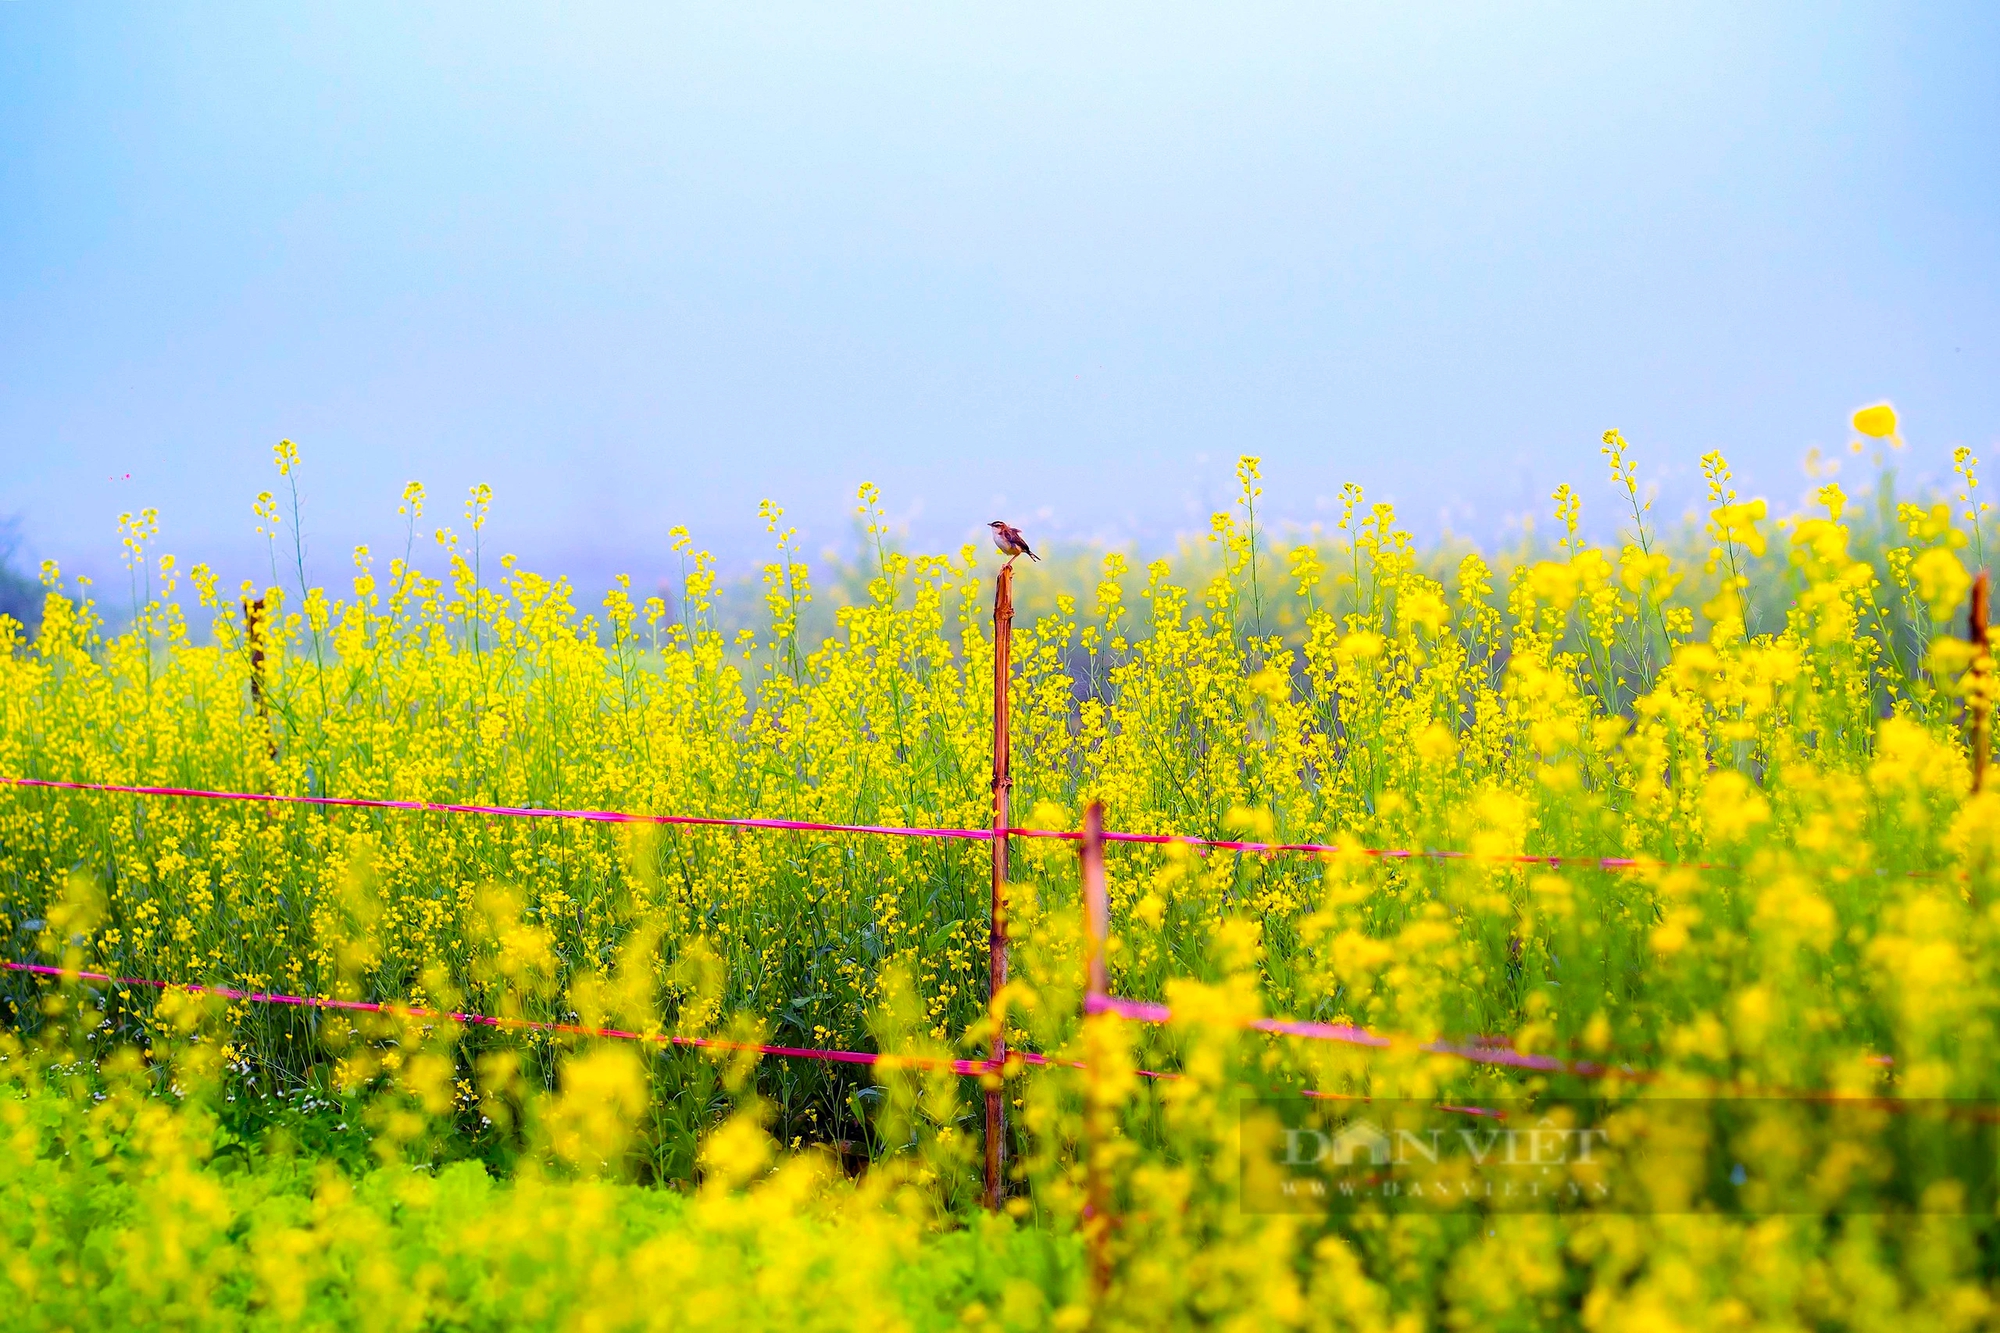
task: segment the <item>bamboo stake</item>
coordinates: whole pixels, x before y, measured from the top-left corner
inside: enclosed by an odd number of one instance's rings
[[[985,1078],[985,1187],[987,1207],[998,1210],[1004,1199],[1006,1122],[1003,1071],[1006,1052],[1002,1004],[1008,973],[1006,901],[1011,786],[1009,721],[1011,668],[1012,566],[1011,559],[997,575],[994,602],[994,681],[991,873],[991,893],[989,943],[989,1008],[993,1028],[989,1055],[995,1069]]]
[[[1973,658],[1968,683],[1966,721],[1972,768],[1972,792],[1981,792],[1988,762],[1990,743],[1990,711],[1988,671],[1988,621],[1990,586],[1988,573],[1982,569],[1973,581],[1968,621],[1968,638],[1973,650]]]
[[[1086,997],[1084,1020],[1086,1068],[1085,1134],[1087,1158],[1086,1204],[1084,1230],[1090,1256],[1093,1297],[1100,1301],[1108,1289],[1111,1276],[1110,1242],[1113,1218],[1107,1152],[1110,1129],[1109,1105],[1101,1082],[1107,1043],[1099,1038],[1110,1017],[1095,1012],[1095,1002],[1108,994],[1108,903],[1103,854],[1103,803],[1094,800],[1086,810],[1080,856],[1085,933]]]

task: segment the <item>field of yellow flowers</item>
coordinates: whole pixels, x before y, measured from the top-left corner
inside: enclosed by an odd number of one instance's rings
[[[1984,1125],[2000,1079],[2000,796],[1973,790],[1991,663],[1966,637],[1965,608],[1990,524],[1964,449],[1953,497],[1899,500],[1886,464],[1902,446],[1886,405],[1853,419],[1883,469],[1855,498],[1828,479],[1808,512],[1776,519],[1709,454],[1706,520],[1663,532],[1617,432],[1603,441],[1623,536],[1613,549],[1585,541],[1579,491],[1556,492],[1557,540],[1504,556],[1424,548],[1351,487],[1337,529],[1276,536],[1259,524],[1257,461],[1203,546],[1136,570],[1117,552],[1022,574],[1011,701],[1016,822],[1067,831],[1099,800],[1113,829],[1341,847],[1309,856],[1118,844],[1108,851],[1111,991],[1172,1007],[1171,1023],[1085,1019],[1076,844],[1017,839],[1009,888],[1014,981],[989,1005],[985,843],[307,807],[0,787],[0,927],[9,963],[581,1026],[922,1057],[866,1067],[700,1050],[10,973],[0,978],[0,1289],[23,1327],[1148,1327],[1452,1328],[1985,1327],[1999,1320],[2000,1217],[1977,1170],[1906,1186],[1918,1109]],[[866,589],[828,615],[775,505],[761,629],[734,624],[712,560],[676,529],[684,573],[672,605],[619,584],[595,602],[495,551],[482,487],[457,527],[425,532],[422,487],[405,490],[406,549],[386,563],[359,548],[347,590],[307,584],[295,449],[279,445],[279,490],[255,501],[271,577],[234,589],[158,550],[155,514],[124,517],[130,587],[106,602],[50,566],[36,635],[0,619],[0,776],[270,793],[967,829],[989,821],[991,554],[906,555],[865,486]],[[1270,1107],[1307,1091],[1374,1104],[1545,1109],[1587,1098],[1661,1134],[1663,1106],[1859,1106],[1872,1130],[1827,1150],[1765,1120],[1725,1146],[1759,1173],[1746,1197],[1700,1168],[1653,1162],[1617,1208],[1285,1209],[1251,1199]],[[1059,1062],[995,1075],[1012,1110],[1008,1208],[979,1212],[980,1083],[936,1062],[981,1053],[996,1021],[1012,1046]],[[1366,1028],[1387,1045],[1282,1039],[1244,1026],[1264,1014]],[[1542,1069],[1462,1057],[1468,1049],[1557,1056]]]

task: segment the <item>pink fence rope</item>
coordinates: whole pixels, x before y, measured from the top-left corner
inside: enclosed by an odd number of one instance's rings
[[[123,978],[97,972],[0,960],[0,969],[46,978],[215,996],[241,1002],[348,1012],[378,1013],[418,1021],[453,1021],[464,1025],[595,1038],[639,1041],[662,1045],[890,1068],[947,1069],[960,1076],[977,1077],[1019,1066],[1085,1069],[1084,1062],[1051,1058],[1040,1053],[1012,1050],[1004,1062],[928,1057],[830,1049],[794,1047],[667,1034],[648,1034],[613,1028],[507,1018],[384,1002],[342,1000],[192,983],[176,983],[147,978]],[[1444,1105],[1441,1110],[1473,1116],[1504,1118],[1504,1112],[1479,1107]],[[1300,1095],[1313,1099],[1367,1102],[1368,1096],[1305,1090]],[[1151,1080],[1175,1081],[1183,1077],[1180,1073],[1138,1068],[1132,1074]]]
[[[1240,1028],[1289,1037],[1328,1041],[1380,1050],[1405,1042],[1420,1052],[1457,1058],[1474,1063],[1595,1079],[1614,1076],[1634,1082],[1654,1082],[1661,1076],[1657,1071],[1519,1052],[1503,1039],[1482,1038],[1469,1041],[1441,1039],[1420,1043],[1408,1038],[1386,1036],[1356,1026],[1289,1019],[1240,1019]],[[1902,1098],[1848,1094],[1824,1089],[1737,1087],[1711,1082],[1715,1090],[1740,1095],[1860,1106],[1896,1113],[1910,1109]],[[1085,995],[1085,1014],[1110,1014],[1141,1023],[1166,1024],[1174,1018],[1170,1006],[1095,993]],[[1505,1112],[1482,1107],[1442,1106],[1438,1109],[1472,1115],[1505,1118]],[[1976,1118],[2000,1123],[2000,1111],[1976,1108],[1963,1113]],[[1868,1057],[1869,1063],[1892,1068],[1893,1057],[1877,1055]],[[1306,1091],[1307,1098],[1368,1099]]]
[[[0,970],[54,979],[215,996],[241,1002],[348,1012],[377,1013],[418,1021],[452,1021],[468,1026],[618,1040],[886,1068],[943,1069],[971,1078],[1024,1066],[1085,1069],[1082,1061],[1055,1059],[1036,1052],[1011,1051],[1002,1066],[989,1061],[787,1046],[509,1018],[383,1002],[332,999],[145,978],[122,978],[98,972],[0,960]],[[1544,1071],[1560,1069],[1591,1077],[1612,1071],[1605,1066],[1521,1054],[1503,1046],[1437,1041],[1417,1049],[1481,1062]],[[1346,1025],[1268,1019],[1244,1021],[1243,1027],[1288,1036],[1335,1040],[1380,1049],[1394,1044],[1394,1039]],[[1171,1010],[1166,1006],[1094,994],[1086,998],[1086,1014],[1110,1014],[1146,1023],[1171,1022]],[[1893,1112],[1908,1109],[1900,1098],[1862,1097],[1819,1090],[1751,1089],[1747,1093],[1804,1100],[1850,1103]],[[1472,1117],[1506,1119],[1505,1109],[1440,1102],[1438,1110]],[[1303,1089],[1297,1095],[1316,1100],[1370,1102],[1370,1096]],[[1178,1073],[1140,1068],[1132,1071],[1137,1077],[1168,1082],[1184,1077]],[[1651,1078],[1646,1072],[1621,1069],[1615,1072],[1636,1079]],[[1999,1119],[1992,1111],[1973,1111],[1978,1118]]]
[[[383,1002],[344,1000],[150,979],[115,977],[104,973],[0,960],[0,969],[56,979],[92,981],[111,985],[216,996],[242,1002],[346,1012],[377,1013],[418,1021],[451,1021],[467,1026],[635,1041],[738,1053],[749,1053],[850,1064],[949,1070],[956,1074],[975,1077],[997,1070],[992,1062],[854,1051],[796,1047],[669,1034],[651,1034],[613,1028],[509,1018]],[[1032,1052],[1018,1052],[1012,1057],[1027,1066],[1062,1063]]]
[[[1521,1052],[1499,1039],[1470,1041],[1436,1040],[1425,1043],[1382,1035],[1357,1026],[1291,1019],[1261,1018],[1240,1020],[1241,1028],[1284,1036],[1327,1041],[1379,1050],[1389,1049],[1402,1040],[1424,1053],[1448,1056],[1474,1063],[1595,1078],[1613,1075],[1637,1080],[1650,1079],[1654,1075],[1628,1066],[1611,1066],[1592,1061],[1575,1061]],[[1172,1010],[1166,1005],[1094,993],[1085,997],[1086,1014],[1110,1014],[1147,1024],[1166,1024],[1173,1020]]]
[[[991,842],[996,835],[993,829],[826,823],[791,819],[653,814],[584,809],[561,809],[367,798],[236,792],[166,786],[78,782],[0,775],[0,785],[52,790],[320,807],[479,815],[499,817],[831,833]],[[1104,841],[1257,854],[1357,855],[1375,859],[1467,860],[1498,864],[1585,867],[1608,871],[1681,868],[1709,870],[1719,867],[1705,862],[1671,862],[1637,857],[1480,853],[1458,850],[1352,847],[1319,843],[1276,843],[1211,839],[1182,834],[1105,831]],[[1007,828],[1007,837],[1077,842],[1083,837],[1079,830]]]
[[[737,818],[643,814],[599,810],[516,807],[371,798],[233,792],[179,787],[71,782],[0,775],[0,784],[46,789],[147,796],[309,806],[479,815],[516,818],[541,818],[610,823],[648,823],[668,825],[730,827],[784,831],[825,832],[973,840],[991,840],[992,830],[836,824],[771,818]]]

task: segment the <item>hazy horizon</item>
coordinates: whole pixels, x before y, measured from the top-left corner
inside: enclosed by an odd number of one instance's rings
[[[683,523],[733,571],[753,567],[767,545],[757,501],[785,504],[810,556],[848,544],[854,487],[872,480],[916,547],[946,549],[1004,516],[1051,545],[1092,540],[1164,550],[1234,496],[1234,457],[1262,455],[1272,524],[1330,521],[1343,481],[1395,502],[1417,532],[1495,539],[1570,481],[1598,533],[1618,517],[1596,448],[1606,426],[1624,430],[1672,520],[1696,497],[1700,454],[1722,448],[1745,491],[1792,503],[1809,447],[1843,457],[1853,408],[1886,397],[1904,414],[1909,478],[1947,478],[1952,444],[1994,452],[2000,417],[2000,11],[1976,5],[1641,9],[1102,6],[942,12],[881,7],[502,6],[245,12],[203,5],[65,7],[0,5],[0,514],[20,513],[25,556],[113,577],[120,510],[160,509],[160,548],[250,574],[263,564],[250,510],[280,436],[300,444],[316,577],[338,578],[355,543],[400,551],[397,492],[412,477],[430,488],[428,524],[459,526],[467,486],[494,485],[494,546],[588,584],[672,567],[665,532]]]

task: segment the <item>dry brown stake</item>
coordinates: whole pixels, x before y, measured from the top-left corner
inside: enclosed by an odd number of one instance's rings
[[[269,756],[274,762],[277,757],[277,741],[271,729],[269,709],[265,688],[266,600],[261,596],[253,601],[248,599],[243,600],[245,634],[250,674],[249,685],[252,702],[266,733]]]
[[[1988,761],[1990,714],[1988,667],[1988,622],[1990,585],[1988,573],[1981,569],[1972,585],[1968,623],[1968,638],[1974,653],[1968,677],[1966,724],[1972,769],[1971,790],[1976,793],[1981,791]]]

